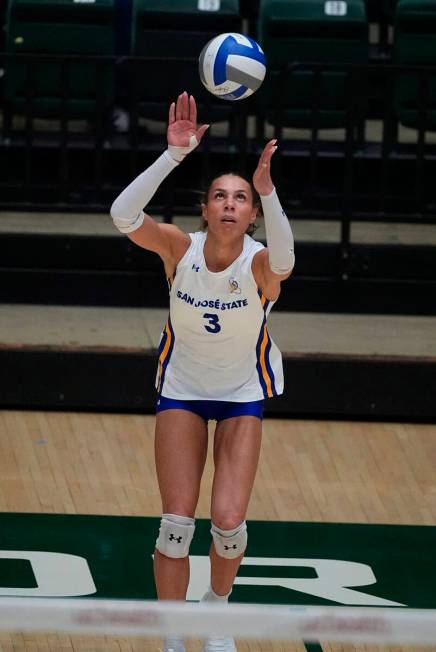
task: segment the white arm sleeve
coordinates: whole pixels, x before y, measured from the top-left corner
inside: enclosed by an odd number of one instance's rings
[[[115,225],[121,233],[129,233],[134,231],[142,225],[144,218],[143,208],[148,204],[162,182],[174,168],[178,165],[178,161],[174,160],[167,149],[155,162],[130,183],[115,200],[111,207],[110,212]]]
[[[295,262],[293,233],[289,222],[277,196],[275,187],[272,192],[268,195],[260,197],[264,217],[270,268],[275,274],[286,274],[292,271]]]

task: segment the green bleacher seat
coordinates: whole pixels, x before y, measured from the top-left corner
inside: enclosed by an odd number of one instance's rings
[[[436,0],[400,0],[396,8],[394,28],[394,50],[393,59],[396,64],[429,65],[436,66]],[[394,96],[394,103],[400,122],[405,125],[414,128],[419,127],[420,119],[421,84],[417,74],[407,73],[409,74],[399,74],[396,78]],[[426,95],[426,102],[428,109],[425,116],[424,127],[429,130],[436,130],[436,74],[430,74]]]
[[[113,55],[115,51],[114,20],[114,0],[94,0],[90,2],[79,2],[72,0],[9,0],[6,27],[6,52],[13,53],[56,55],[66,55],[70,62],[67,67],[58,61],[37,61],[29,69],[26,63],[12,62],[7,65],[5,80],[5,97],[11,112],[30,113],[39,116],[60,117],[64,107],[68,117],[87,117],[102,108],[106,108],[113,102],[114,90],[112,64],[99,68],[88,62],[75,61],[74,55]],[[65,76],[68,83],[68,89],[64,91]],[[103,97],[97,98],[99,92]]]
[[[5,43],[5,33],[6,11],[6,0],[0,0],[0,51],[2,52],[4,51]]]
[[[139,90],[139,104],[142,113],[146,113],[150,118],[163,116],[162,109],[179,92],[186,90],[194,95],[199,102],[205,101],[207,92],[201,84],[198,72],[198,58],[204,45],[216,35],[226,32],[242,32],[242,20],[239,9],[239,0],[159,0],[133,0],[133,56],[144,57],[164,57],[167,61],[151,64],[149,69],[152,83],[142,84]],[[211,99],[217,108],[209,117],[213,119],[225,118],[230,113],[230,107],[221,100]],[[192,62],[183,64],[180,58],[191,58]]]
[[[135,55],[154,56],[163,53],[170,58],[197,56],[205,44],[216,35],[225,32],[240,31],[242,23],[239,11],[239,0],[158,0],[134,0],[133,6],[134,36],[134,43],[133,47]]]
[[[276,123],[276,107],[280,101],[284,109],[282,117],[284,126],[311,127],[313,120],[314,92],[314,75],[309,69],[292,72],[284,87],[279,80],[279,73],[271,70],[292,63],[340,63],[366,64],[368,60],[368,26],[364,0],[350,0],[339,2],[327,2],[323,0],[261,0],[259,18],[259,38],[266,55],[268,70],[266,81],[259,92],[259,104],[269,122]],[[318,126],[323,129],[343,126],[347,119],[347,108],[351,98],[357,102],[356,86],[362,88],[362,83],[351,85],[345,73],[340,71],[324,71],[321,76],[318,94],[319,104]]]
[[[398,3],[398,0],[383,0],[382,3],[383,11],[385,15],[391,23],[393,23],[395,14],[396,7]]]

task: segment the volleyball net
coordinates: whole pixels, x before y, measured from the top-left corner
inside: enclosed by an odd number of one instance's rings
[[[7,631],[129,636],[142,637],[164,637],[170,635],[177,635],[189,637],[232,636],[239,639],[283,640],[311,642],[328,641],[334,643],[389,645],[436,645],[436,610],[426,609],[356,607],[333,607],[245,604],[232,603],[228,604],[158,601],[113,600],[99,599],[19,598],[0,598],[0,632]]]

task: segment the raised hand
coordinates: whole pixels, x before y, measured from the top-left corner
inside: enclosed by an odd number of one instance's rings
[[[271,178],[270,169],[271,158],[277,149],[276,145],[277,141],[276,139],[271,139],[266,145],[260,156],[258,164],[253,176],[253,184],[259,195],[268,195],[273,191],[274,185]]]
[[[197,108],[195,100],[193,96],[188,96],[186,91],[179,95],[176,102],[172,102],[169,109],[169,116],[167,134],[168,144],[178,147],[188,147],[192,144],[191,137],[195,136],[198,145],[209,126],[208,124],[197,127]]]

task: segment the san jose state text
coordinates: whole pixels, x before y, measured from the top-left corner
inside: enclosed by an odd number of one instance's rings
[[[225,302],[219,299],[197,299],[185,292],[178,290],[177,293],[177,298],[194,307],[207,307],[222,311],[240,308],[248,306],[248,299],[241,299]]]

